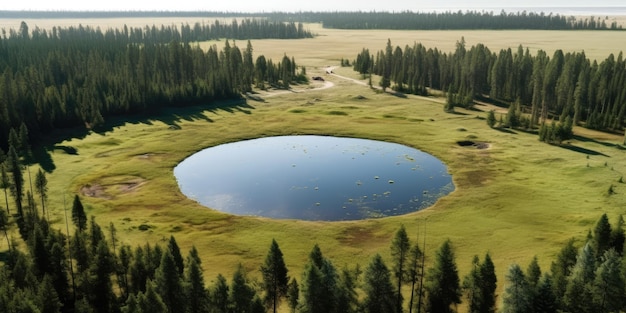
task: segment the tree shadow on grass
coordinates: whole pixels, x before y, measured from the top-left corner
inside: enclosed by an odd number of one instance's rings
[[[608,147],[616,148],[622,150],[626,150],[624,146],[618,144],[596,140],[596,139],[586,137],[578,135],[574,135],[573,138],[574,139],[581,142],[589,142],[602,145]]]
[[[511,134],[516,134],[518,133],[514,131],[509,128],[498,127],[494,127],[493,129],[504,133]]]
[[[255,107],[247,103],[246,99],[242,98],[235,99],[216,101],[209,104],[188,106],[172,107],[162,107],[152,110],[140,113],[107,117],[106,121],[104,124],[93,129],[75,127],[70,129],[62,129],[56,130],[44,136],[38,145],[33,147],[33,162],[30,164],[38,163],[45,172],[52,173],[56,168],[51,155],[56,150],[71,155],[78,155],[79,151],[74,147],[67,145],[60,145],[61,142],[75,138],[79,139],[83,139],[93,132],[104,136],[106,133],[111,132],[116,128],[121,127],[126,124],[135,124],[154,125],[155,121],[161,122],[168,125],[169,129],[174,130],[181,129],[181,122],[185,121],[192,122],[197,121],[214,122],[211,118],[204,113],[208,112],[219,115],[221,111],[231,114],[240,113],[251,114]]]
[[[588,155],[598,156],[611,157],[603,153],[593,150],[588,149],[581,147],[575,146],[570,144],[566,144],[564,145],[560,145],[560,147],[568,150]]]

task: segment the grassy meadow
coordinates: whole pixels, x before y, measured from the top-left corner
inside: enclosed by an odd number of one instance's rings
[[[353,31],[325,30],[310,24],[318,38],[291,41],[259,40],[251,42],[256,54],[279,60],[285,53],[307,68],[308,76],[321,75],[334,86],[317,90],[321,83],[295,87],[294,92],[260,93],[265,101],[250,100],[219,107],[215,105],[175,110],[171,109],[130,122],[110,120],[106,130],[52,143],[47,147],[50,158],[46,160],[54,170],[48,174],[50,218],[60,227],[64,224],[64,201],[69,209],[74,194],[80,194],[87,211],[103,228],[114,222],[120,241],[127,244],[166,243],[171,234],[175,236],[184,253],[194,244],[200,251],[207,281],[212,281],[219,272],[229,277],[240,261],[255,277],[273,238],[279,243],[291,275],[299,279],[310,249],[316,242],[337,267],[366,265],[376,252],[388,260],[391,238],[400,225],[405,225],[411,238],[415,239],[418,229],[426,232],[427,253],[431,261],[435,249],[447,238],[451,239],[456,252],[461,277],[468,273],[473,255],[490,252],[495,263],[500,293],[504,285],[504,276],[510,263],[517,262],[524,268],[536,254],[544,271],[549,270],[549,264],[564,242],[573,237],[582,240],[603,212],[607,213],[612,223],[626,206],[626,185],[617,182],[626,172],[626,154],[622,136],[575,128],[576,139],[562,147],[552,146],[538,141],[537,135],[516,131],[490,129],[485,123],[486,112],[457,109],[457,114],[444,113],[439,99],[383,94],[350,80],[324,74],[324,66],[337,66],[341,58],[353,59],[363,46],[375,51],[384,48],[388,37],[395,46],[418,42],[450,51],[463,35],[469,46],[482,42],[492,50],[523,45],[533,49],[576,51],[584,50],[588,57],[600,59],[626,49],[621,32],[481,31]],[[432,154],[447,163],[457,189],[428,209],[403,216],[347,222],[313,222],[232,216],[205,208],[180,193],[172,168],[198,150],[223,143],[258,137],[293,134],[313,134],[358,137],[401,143]],[[458,146],[457,141],[464,140],[489,143],[487,150]],[[349,68],[335,68],[335,74],[361,79]],[[610,196],[606,193],[612,184],[617,194]],[[222,45],[224,41],[201,43]]]

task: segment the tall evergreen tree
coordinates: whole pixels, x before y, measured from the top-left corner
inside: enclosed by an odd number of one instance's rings
[[[626,301],[624,277],[622,272],[621,257],[613,248],[605,252],[601,259],[602,261],[595,273],[595,278],[593,282],[593,299],[596,306],[594,309],[598,312],[617,312],[623,309]]]
[[[11,189],[11,193],[15,201],[16,206],[19,218],[22,219],[24,218],[24,214],[22,205],[23,193],[24,180],[22,172],[22,167],[20,163],[19,157],[15,149],[10,145],[9,149],[7,161],[8,167],[11,174],[12,180]]]
[[[105,241],[100,241],[96,250],[93,261],[90,267],[89,292],[89,297],[91,305],[97,312],[106,313],[115,312],[118,310],[112,285],[111,279],[111,275],[114,271],[114,262],[107,245]]]
[[[160,265],[155,274],[155,278],[156,290],[163,300],[164,303],[167,308],[167,312],[173,313],[178,312],[184,312],[186,307],[186,303],[183,291],[182,281],[177,268],[176,262],[169,249],[162,254]]]
[[[623,255],[624,245],[626,241],[626,237],[624,229],[624,220],[622,215],[619,215],[616,225],[612,230],[611,239],[611,246],[619,255]]]
[[[595,251],[596,255],[599,260],[605,251],[609,250],[611,246],[611,240],[612,230],[606,213],[604,213],[597,222],[595,227],[593,231],[593,237],[592,246]]]
[[[232,284],[230,289],[229,300],[231,306],[230,309],[231,312],[250,312],[253,305],[256,294],[255,290],[249,285],[243,268],[241,265],[239,265],[233,276]]]
[[[433,268],[429,269],[426,288],[427,292],[427,310],[434,312],[440,312],[444,313],[457,311],[451,306],[461,303],[461,291],[455,257],[450,240],[446,240],[437,251]]]
[[[168,244],[168,249],[172,256],[174,260],[178,272],[180,277],[182,278],[182,275],[184,271],[184,263],[180,250],[176,241],[174,237],[172,236],[171,235]]]
[[[559,303],[559,306],[562,306],[561,300],[566,292],[567,284],[567,279],[570,274],[572,269],[576,262],[577,255],[577,251],[574,245],[574,240],[570,239],[561,250],[557,256],[555,261],[552,263],[551,268],[552,283],[555,297]]]
[[[156,290],[157,288],[154,282],[148,281],[146,285],[146,291],[138,294],[137,300],[140,311],[144,313],[153,312],[167,312],[168,308],[162,298]]]
[[[42,212],[43,216],[46,216],[45,204],[45,200],[47,197],[48,186],[47,185],[47,180],[44,173],[41,169],[39,169],[36,175],[35,180],[35,186],[37,193],[39,193],[41,200],[42,208]]]
[[[209,300],[208,293],[205,287],[203,275],[201,267],[196,258],[191,255],[187,257],[187,266],[185,270],[183,286],[184,296],[185,302],[187,306],[187,313],[209,313]]]
[[[287,292],[287,296],[286,296],[288,301],[289,307],[292,313],[295,313],[298,306],[299,293],[299,289],[297,280],[294,278],[292,278],[288,286]]]
[[[557,300],[554,294],[551,276],[545,273],[539,281],[537,288],[537,292],[532,304],[534,313],[557,313]]]
[[[72,220],[74,224],[77,228],[78,230],[83,231],[86,229],[87,225],[87,218],[81,201],[78,195],[75,195],[73,202],[72,211]]]
[[[396,303],[396,295],[391,280],[390,272],[379,254],[376,254],[366,270],[364,278],[365,280],[364,284],[365,298],[363,304],[364,312],[371,313],[388,313],[397,312]]]
[[[407,280],[408,270],[407,259],[409,255],[410,245],[410,241],[403,224],[396,233],[391,245],[391,253],[393,265],[393,273],[395,277],[397,286],[396,293],[396,312],[402,312],[402,304],[403,300],[401,286]]]
[[[419,247],[419,243],[417,241],[411,249],[409,253],[408,273],[411,284],[411,294],[409,304],[409,312],[412,312],[414,307],[416,292],[418,297],[417,301],[421,304],[422,297],[419,291],[421,290],[421,286],[420,286],[423,281],[423,253]]]
[[[568,278],[567,285],[563,300],[566,309],[572,312],[590,313],[595,311],[595,308],[591,292],[591,285],[594,279],[595,273],[595,268],[596,260],[593,249],[590,243],[587,243],[580,251],[577,256],[576,263],[573,267],[570,275]]]
[[[7,214],[10,215],[9,202],[7,193],[7,189],[11,189],[11,183],[9,179],[9,177],[7,173],[5,163],[0,163],[0,187],[4,192]]]
[[[530,290],[529,289],[528,282],[522,270],[518,264],[512,264],[506,276],[507,282],[503,299],[503,313],[523,313],[530,312],[531,308]]]
[[[288,271],[283,259],[283,255],[276,241],[272,240],[271,246],[264,263],[261,267],[261,271],[263,279],[263,285],[265,292],[264,302],[267,308],[271,308],[274,313],[275,313],[282,297],[286,296],[288,287],[289,279],[287,273]]]
[[[210,300],[211,305],[215,313],[228,313],[230,305],[229,292],[229,287],[227,284],[225,277],[219,274],[214,285],[210,288],[209,292]]]

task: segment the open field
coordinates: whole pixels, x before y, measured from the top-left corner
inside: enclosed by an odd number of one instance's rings
[[[626,51],[626,43],[623,31],[529,31],[525,30],[513,31],[469,30],[423,31],[363,30],[347,30],[325,29],[319,24],[306,24],[305,28],[320,36],[313,39],[292,41],[278,40],[255,40],[253,44],[257,55],[263,54],[277,60],[285,53],[295,56],[297,61],[302,64],[317,60],[338,60],[345,58],[352,60],[362,48],[368,48],[373,53],[383,49],[389,38],[394,45],[403,46],[420,42],[428,48],[437,48],[445,52],[453,51],[457,41],[464,37],[468,48],[481,42],[495,53],[502,49],[512,48],[514,52],[520,44],[534,53],[540,49],[545,50],[551,57],[555,49],[561,49],[565,52],[584,52],[589,59],[603,60],[612,53],[616,55],[621,51]],[[104,29],[127,26],[132,27],[140,27],[156,25],[175,25],[201,23],[212,23],[216,18],[114,18],[110,19],[57,19],[43,20],[39,19],[23,20],[32,28],[50,29],[54,26],[66,27],[79,25],[97,27]],[[18,29],[22,20],[18,19],[0,19],[0,29]],[[620,16],[614,18],[622,24],[626,24],[626,17]],[[220,19],[221,22],[231,23],[232,19]],[[241,43],[242,49],[246,45]]]
[[[487,127],[484,112],[457,110],[457,114],[445,114],[439,102],[411,96],[404,98],[376,92],[363,85],[336,76],[324,75],[325,65],[337,65],[340,58],[354,58],[363,46],[375,51],[383,48],[389,37],[394,45],[411,44],[416,41],[450,51],[461,36],[465,36],[468,46],[481,42],[493,50],[523,44],[534,49],[574,51],[586,50],[588,57],[601,59],[626,48],[622,32],[519,32],[457,31],[438,32],[322,30],[310,24],[311,30],[320,34],[317,38],[291,41],[261,40],[252,42],[256,56],[262,54],[277,60],[285,53],[306,67],[309,76],[320,75],[335,85],[320,91],[304,86],[297,92],[265,96],[265,102],[255,101],[219,108],[211,106],[164,111],[157,115],[126,123],[110,120],[110,129],[50,145],[49,200],[52,221],[62,226],[64,201],[70,206],[73,195],[82,192],[87,211],[104,227],[113,221],[122,242],[130,244],[163,243],[173,234],[185,253],[193,244],[199,249],[207,281],[222,273],[228,278],[239,261],[255,276],[273,237],[279,242],[291,275],[299,279],[310,249],[316,242],[336,266],[367,265],[372,255],[379,252],[387,259],[392,235],[403,223],[413,240],[418,228],[427,232],[427,250],[429,257],[447,237],[453,241],[461,276],[467,274],[473,255],[490,252],[495,262],[501,292],[506,270],[511,263],[519,262],[524,268],[536,254],[544,271],[563,243],[573,236],[582,240],[602,213],[608,213],[612,223],[626,206],[626,185],[617,182],[626,172],[626,155],[621,136],[576,129],[577,138],[564,148],[539,142],[536,135],[515,131],[498,131]],[[357,137],[391,141],[411,146],[435,155],[448,165],[457,189],[427,210],[403,216],[352,222],[310,222],[231,216],[204,208],[180,194],[172,169],[184,158],[205,147],[255,137],[293,134],[315,134]],[[479,150],[459,146],[456,142],[462,140],[490,143],[490,148]],[[350,68],[336,68],[336,74],[359,78]],[[606,196],[610,184],[615,186],[616,195]]]

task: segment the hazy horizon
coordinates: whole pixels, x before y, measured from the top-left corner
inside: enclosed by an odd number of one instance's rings
[[[350,0],[346,1],[322,0],[299,2],[288,0],[261,1],[237,0],[214,2],[169,2],[157,3],[145,0],[131,1],[116,0],[91,2],[33,0],[25,2],[12,2],[4,3],[1,10],[10,11],[148,11],[208,11],[231,12],[269,12],[282,11],[287,12],[310,11],[416,11],[424,12],[460,10],[511,11],[519,11],[525,9],[537,9],[537,11],[546,11],[553,8],[552,12],[561,13],[553,9],[580,11],[602,8],[602,14],[613,14],[611,8],[622,8],[614,11],[616,14],[625,12],[626,4],[620,0],[599,0],[590,5],[588,1],[578,0],[555,0],[546,2],[541,0],[528,0],[521,4],[519,1],[505,0],[497,2],[490,0],[476,0],[471,3],[459,0],[443,0],[435,3],[410,0],[400,0],[387,3],[382,7],[379,1],[360,1]]]

